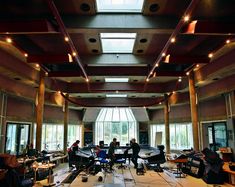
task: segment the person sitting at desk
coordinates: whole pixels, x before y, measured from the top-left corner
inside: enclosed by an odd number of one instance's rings
[[[112,139],[114,140],[110,143],[108,151],[108,156],[110,160],[110,169],[111,171],[114,164],[115,158],[115,152],[114,154],[115,151],[117,139],[115,138]]]
[[[124,154],[127,155],[128,151],[128,150],[132,149],[133,152],[131,158],[132,163],[133,161],[134,167],[135,168],[137,168],[138,164],[138,163],[137,161],[139,156],[138,155],[140,151],[140,147],[138,143],[137,143],[135,138],[134,137],[131,141],[131,143],[130,147],[126,149]]]

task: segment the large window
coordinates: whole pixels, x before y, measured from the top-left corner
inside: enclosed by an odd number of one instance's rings
[[[23,154],[24,149],[25,149],[27,144],[29,144],[29,138],[30,124],[20,123],[8,122],[7,125],[7,129],[6,144],[6,148],[5,152],[10,154],[19,155]]]
[[[67,147],[70,147],[76,140],[80,140],[81,142],[82,129],[82,125],[68,125],[68,138]]]
[[[63,150],[63,146],[64,132],[64,128],[62,124],[43,124],[42,131],[42,149],[49,150]]]
[[[105,144],[109,144],[115,136],[116,139],[117,137],[117,141],[120,142],[120,145],[125,145],[129,142],[131,138],[137,138],[137,123],[131,109],[129,108],[102,108],[97,118],[95,125],[95,143],[99,145],[99,141],[104,141]]]
[[[170,127],[170,148],[173,149],[188,149],[192,147],[193,147],[192,127],[192,124],[186,123],[182,124],[171,124]],[[151,146],[155,146],[156,136],[157,133],[155,132],[162,132],[162,144],[165,145],[165,126],[164,124],[161,124],[157,125],[152,125],[150,126],[151,136]]]
[[[42,146],[41,144],[42,150],[63,150],[64,140],[64,124],[43,124],[42,133]],[[77,140],[81,140],[82,134],[82,126],[80,125],[75,125],[69,124],[68,127],[68,132],[67,147],[69,147]],[[34,146],[36,142],[36,124],[34,124]]]

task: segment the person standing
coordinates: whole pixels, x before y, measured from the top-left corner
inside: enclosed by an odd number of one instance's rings
[[[140,151],[140,147],[138,143],[137,143],[135,138],[134,137],[131,141],[131,143],[130,147],[125,150],[125,155],[127,155],[128,150],[132,149],[133,152],[131,158],[132,163],[133,161],[134,167],[135,168],[137,168],[138,164],[137,160],[138,162],[138,159],[139,155],[138,155]]]
[[[108,151],[108,156],[110,160],[110,169],[111,171],[114,164],[115,158],[115,151],[117,139],[115,138],[112,139],[114,140],[110,143]]]

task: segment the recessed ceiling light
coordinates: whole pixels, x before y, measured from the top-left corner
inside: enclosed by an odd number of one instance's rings
[[[214,57],[213,56],[213,53],[209,53],[208,56],[210,58]]]
[[[129,78],[105,78],[105,82],[128,82]]]
[[[171,38],[171,43],[173,43],[177,40],[174,38],[175,37]]]
[[[12,43],[12,39],[8,37],[7,39],[6,37],[6,42],[8,43]]]
[[[188,22],[190,18],[187,14],[184,18],[184,21],[187,22]]]
[[[127,97],[127,94],[106,94],[106,97],[114,98],[118,98],[116,97],[122,98]]]
[[[69,40],[69,38],[68,37],[64,37],[64,39],[67,43]]]

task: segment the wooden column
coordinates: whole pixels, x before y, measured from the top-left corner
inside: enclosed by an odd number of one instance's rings
[[[5,93],[1,92],[0,93],[0,143],[1,141],[0,146],[0,153],[4,153],[5,148],[6,136],[6,127],[7,129],[6,123],[6,119],[7,103],[7,95]]]
[[[41,151],[41,147],[42,133],[43,115],[44,109],[44,102],[45,84],[45,76],[44,72],[41,71],[40,74],[40,80],[37,98],[36,99],[36,124],[37,122],[36,131],[36,149],[40,151]]]
[[[169,108],[168,95],[166,94],[163,96],[165,97],[164,110],[164,114],[165,130],[165,140],[166,150],[166,154],[170,154],[170,134],[169,119]]]
[[[69,112],[68,105],[68,101],[69,100],[65,99],[64,108],[64,153],[68,152],[67,151],[68,133],[68,122]],[[68,98],[68,94],[66,94],[66,98]]]
[[[199,151],[199,144],[198,127],[198,115],[197,102],[195,86],[194,74],[193,70],[189,75],[189,89],[190,99],[191,115],[192,125],[193,135],[193,139],[194,147],[195,151]]]
[[[85,143],[84,140],[84,136],[85,130],[84,124],[83,120],[81,126],[82,124],[81,135],[80,145],[83,147]]]

